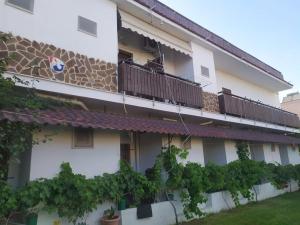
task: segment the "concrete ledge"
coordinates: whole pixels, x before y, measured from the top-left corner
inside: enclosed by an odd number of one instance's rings
[[[122,225],[151,225],[155,224],[164,225],[171,225],[175,224],[175,216],[174,211],[170,202],[161,202],[152,204],[152,209],[153,215],[151,218],[143,219],[138,220],[136,214],[136,208],[128,209],[121,211]],[[229,191],[222,191],[218,192],[207,194],[208,201],[204,204],[198,206],[206,213],[217,213],[221,211],[231,209],[235,207],[233,200]],[[292,180],[291,186],[282,190],[277,190],[271,183],[267,183],[255,186],[255,191],[253,191],[254,197],[254,201],[256,197],[255,192],[257,193],[257,200],[259,201],[278,196],[285,193],[291,191],[289,190],[295,191],[299,190],[298,183]],[[175,206],[177,211],[178,221],[181,222],[186,221],[183,212],[183,208],[181,202],[177,199],[177,195],[175,194],[177,200],[173,202]],[[248,203],[249,201],[241,196],[240,197],[240,202],[242,205]]]
[[[159,225],[169,225],[174,224],[176,223],[174,211],[172,206],[169,202],[165,201],[167,202],[161,202],[152,204],[152,210],[153,216],[149,218],[141,219],[137,219],[137,208],[126,209],[126,210],[121,211],[122,225],[136,225],[140,224],[145,225],[152,225],[156,224]]]
[[[141,219],[137,219],[137,208],[132,208],[124,210],[120,212],[121,220],[121,225],[172,225],[176,223],[175,214],[174,210],[170,202],[166,201],[152,204],[152,212],[153,216],[149,218]],[[198,206],[206,213],[217,213],[221,211],[230,209],[235,207],[235,206],[230,193],[227,190],[218,192],[207,194],[208,201],[204,204]],[[271,183],[267,183],[255,186],[255,191],[253,191],[254,194],[257,193],[257,197],[258,201],[264,200],[270,198],[283,194],[290,191],[295,191],[300,190],[297,181],[292,181],[290,186],[282,190],[277,190]],[[60,221],[62,225],[71,225],[67,220],[63,220],[59,218],[57,214],[48,214],[45,212],[40,212],[38,219],[38,225],[53,225],[53,221]],[[104,210],[108,208],[113,204],[109,203],[104,203],[96,210],[88,215],[86,221],[88,225],[99,225]],[[180,222],[187,221],[183,213],[183,207],[181,202],[180,202],[178,193],[175,193],[173,204],[174,204],[177,212],[178,221]],[[247,204],[249,201],[241,196],[240,199],[241,204]]]

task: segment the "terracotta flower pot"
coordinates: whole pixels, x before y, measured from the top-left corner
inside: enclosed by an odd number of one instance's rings
[[[101,225],[119,225],[120,218],[119,216],[115,216],[113,219],[109,219],[106,217],[102,217],[100,221]]]

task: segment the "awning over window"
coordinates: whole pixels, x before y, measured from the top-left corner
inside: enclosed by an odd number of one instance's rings
[[[153,119],[149,119],[120,115],[115,115],[111,114],[69,109],[56,109],[58,110],[30,111],[15,112],[2,110],[0,112],[0,120],[17,121],[27,123],[33,123],[47,125],[59,125],[77,127],[85,127],[116,130],[123,131],[146,132],[155,133],[177,135],[188,135],[200,137],[228,139],[237,140],[252,141],[268,143],[297,144],[300,144],[300,138],[293,137],[282,134],[278,134],[252,130],[245,130],[234,128],[212,127],[204,126],[193,124],[186,124],[186,128],[181,122],[176,122]]]
[[[154,27],[148,23],[141,20],[123,11],[119,11],[121,16],[122,26],[123,28],[130,29],[130,30],[139,34],[145,37],[147,37],[160,43],[187,55],[192,55],[192,52],[191,47],[188,42],[186,42],[164,31]]]

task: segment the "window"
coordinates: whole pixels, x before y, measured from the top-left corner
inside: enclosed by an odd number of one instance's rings
[[[204,76],[209,77],[209,68],[205,67],[206,66],[201,66],[201,74]]]
[[[73,133],[73,148],[92,148],[93,146],[93,130],[88,128],[74,128]]]
[[[95,36],[97,36],[97,23],[93,21],[83,17],[79,16],[78,17],[78,30],[85,33]]]
[[[33,12],[34,4],[34,0],[6,0],[6,2],[7,4],[15,7],[21,9],[31,12]]]

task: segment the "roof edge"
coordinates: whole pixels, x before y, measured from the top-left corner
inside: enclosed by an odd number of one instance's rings
[[[300,138],[289,136],[284,133],[280,133],[265,132],[257,130],[212,126],[205,126],[189,123],[183,124],[180,122],[175,122],[156,119],[145,118],[125,115],[79,110],[63,108],[56,108],[58,109],[38,110],[0,110],[0,121],[7,120],[13,122],[19,122],[44,125],[62,126],[81,127],[99,129],[123,131],[145,132],[152,133],[180,135],[187,135],[205,138],[214,138],[236,140],[251,141],[269,143],[294,144],[300,144]]]
[[[181,14],[171,8],[163,3],[157,0],[133,0],[136,2],[150,9],[161,16],[169,20],[202,38],[216,46],[233,55],[254,66],[276,78],[286,83],[290,86],[294,86],[292,84],[284,80],[284,78],[281,72],[252,55],[237,47],[218,35],[210,31],[193,21]]]

